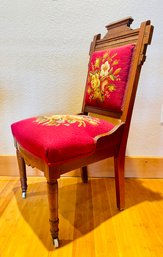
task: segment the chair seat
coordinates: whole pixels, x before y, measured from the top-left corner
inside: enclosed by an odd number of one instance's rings
[[[23,148],[31,153],[36,156],[44,160],[49,164],[56,164],[65,162],[73,159],[92,154],[95,151],[97,138],[101,137],[104,134],[109,132],[114,126],[113,124],[101,119],[95,118],[90,116],[82,115],[52,115],[50,116],[46,116],[34,117],[16,122],[11,126],[13,135],[16,140]]]

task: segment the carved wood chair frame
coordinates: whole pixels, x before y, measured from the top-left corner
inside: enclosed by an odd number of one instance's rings
[[[117,123],[111,133],[101,138],[97,141],[96,150],[92,155],[76,159],[63,164],[51,166],[43,160],[33,155],[27,151],[15,140],[16,149],[19,168],[22,193],[22,197],[26,197],[27,186],[26,165],[29,165],[35,167],[43,172],[46,178],[49,204],[49,214],[50,230],[53,240],[55,246],[58,247],[59,243],[58,238],[59,225],[58,212],[58,185],[57,181],[61,175],[67,172],[81,167],[81,173],[83,182],[87,182],[88,178],[87,173],[87,165],[110,157],[114,157],[115,171],[116,194],[117,206],[120,210],[124,209],[125,205],[124,175],[125,155],[127,141],[132,113],[140,74],[142,66],[146,58],[147,45],[151,43],[153,28],[149,20],[141,23],[140,27],[136,29],[129,28],[133,20],[130,16],[128,18],[115,22],[106,26],[107,30],[107,33],[102,39],[100,34],[95,35],[90,47],[90,56],[95,51],[122,46],[127,44],[134,43],[135,45],[130,72],[127,84],[127,88],[123,110],[122,112],[111,112],[90,106],[86,105],[83,100],[82,114],[86,114],[93,113],[111,117],[115,119]]]

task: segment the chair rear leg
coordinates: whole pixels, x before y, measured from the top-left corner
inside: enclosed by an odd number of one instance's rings
[[[115,178],[116,192],[117,208],[118,206],[119,210],[123,210],[125,207],[125,185],[124,170],[125,160],[125,156],[117,157],[118,156],[114,157],[115,173]]]
[[[26,198],[27,184],[26,168],[26,165],[24,159],[21,155],[19,151],[19,150],[16,151],[18,164],[19,170],[20,178],[22,193],[22,198]]]
[[[52,180],[47,181],[48,198],[49,204],[49,216],[50,230],[54,246],[55,246],[55,248],[59,247],[59,243],[58,234],[59,230],[58,225],[59,225],[58,210],[58,184],[57,180]]]
[[[81,175],[83,183],[87,183],[88,181],[88,175],[87,166],[85,166],[81,168]]]

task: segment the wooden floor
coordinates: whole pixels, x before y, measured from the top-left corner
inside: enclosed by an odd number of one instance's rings
[[[159,179],[137,180],[139,179],[126,179],[126,209],[121,212],[117,211],[115,200],[115,194],[114,179],[109,178],[105,179],[90,179],[88,184],[82,184],[80,178],[61,178],[59,181],[59,199],[60,233],[60,248],[54,250],[49,232],[48,213],[48,207],[46,189],[46,182],[44,178],[28,178],[28,195],[26,199],[21,199],[21,192],[18,178],[10,177],[0,177],[0,257],[7,257],[88,257],[163,257],[163,180]]]

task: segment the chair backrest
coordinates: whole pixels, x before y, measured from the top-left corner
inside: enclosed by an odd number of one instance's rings
[[[147,46],[151,41],[153,31],[153,27],[150,23],[150,21],[146,21],[141,24],[140,28],[131,30],[130,25],[133,21],[132,16],[127,18],[113,23],[106,26],[107,30],[107,34],[101,39],[101,34],[95,35],[90,47],[90,59],[85,92],[82,111],[86,114],[89,113],[93,113],[108,116],[119,119],[124,122],[130,122],[137,88],[141,68],[145,60],[146,56],[145,57]]]

